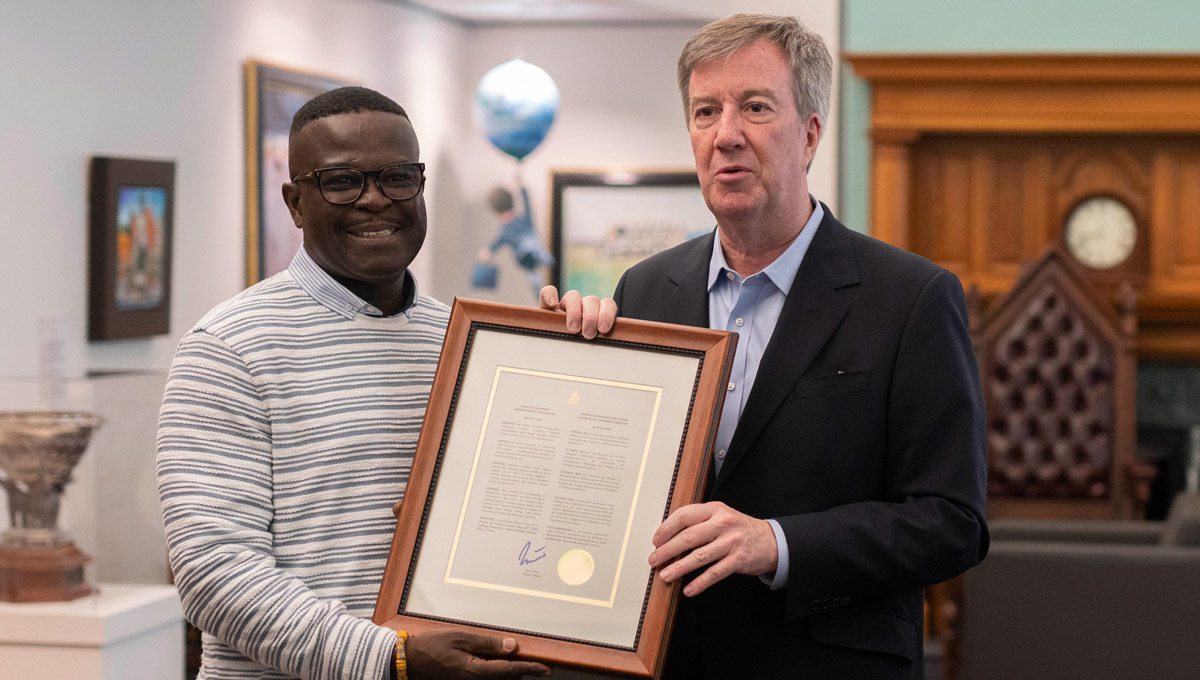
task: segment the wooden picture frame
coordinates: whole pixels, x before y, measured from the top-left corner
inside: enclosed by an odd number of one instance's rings
[[[296,70],[249,59],[244,65],[246,97],[246,283],[251,285],[286,268],[301,242],[300,232],[294,225],[282,198],[281,185],[290,180],[287,158],[288,139],[292,117],[301,106],[314,96],[336,88],[351,84],[335,78]]]
[[[551,281],[561,290],[579,290],[583,295],[611,296],[622,273],[632,265],[656,253],[712,230],[716,222],[705,204],[695,170],[650,171],[602,170],[598,171],[552,171],[551,242],[555,261]]]
[[[93,157],[90,164],[89,269],[89,340],[106,340],[160,335],[169,333],[175,166],[174,161],[157,161],[102,157]]]
[[[554,311],[456,299],[374,615],[374,622],[414,633],[452,627],[518,639],[519,656],[556,666],[629,677],[653,678],[661,674],[680,585],[656,579],[647,562],[653,532],[671,511],[701,500],[737,337],[723,331],[623,319],[609,333],[590,341],[565,332],[564,316]],[[561,517],[595,505],[594,499],[617,499],[607,517]],[[582,524],[553,536],[560,522]],[[519,501],[504,507],[504,494],[519,494]],[[542,492],[550,502],[530,500]],[[608,530],[610,540],[594,538]]]

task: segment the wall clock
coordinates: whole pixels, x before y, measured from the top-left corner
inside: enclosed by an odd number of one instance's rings
[[[1133,213],[1125,203],[1111,196],[1095,195],[1084,199],[1075,206],[1067,216],[1064,228],[1064,239],[1068,252],[1085,267],[1096,270],[1105,270],[1118,266],[1130,258],[1136,248],[1138,236],[1137,222]]]

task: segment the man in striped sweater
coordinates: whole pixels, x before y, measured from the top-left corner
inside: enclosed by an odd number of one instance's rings
[[[231,680],[299,678],[321,680],[396,678],[395,652],[405,648],[411,678],[517,677],[550,673],[542,664],[510,660],[516,641],[456,632],[419,634],[404,642],[392,631],[369,622],[395,526],[392,508],[407,480],[448,317],[447,306],[420,292],[408,267],[425,238],[424,174],[417,138],[404,110],[387,96],[353,86],[321,94],[298,110],[289,135],[289,175],[282,194],[305,241],[288,268],[213,309],[180,341],[163,400],[158,441],[158,480],[171,562],[187,618],[204,632],[201,678]]]

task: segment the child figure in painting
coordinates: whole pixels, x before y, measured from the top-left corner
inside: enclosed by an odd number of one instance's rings
[[[491,264],[496,252],[506,246],[510,247],[517,262],[526,272],[531,289],[536,298],[544,284],[542,268],[554,264],[555,258],[545,247],[534,232],[528,195],[526,190],[522,184],[520,189],[524,212],[517,214],[512,193],[503,187],[496,187],[489,193],[489,202],[492,209],[503,222],[499,235],[490,245],[480,250],[478,258],[481,263]]]

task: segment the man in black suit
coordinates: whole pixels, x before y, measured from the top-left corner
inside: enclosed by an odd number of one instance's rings
[[[978,563],[986,553],[984,409],[960,283],[955,276],[928,261],[849,230],[809,194],[806,176],[827,118],[833,62],[821,38],[791,17],[735,15],[706,26],[689,41],[679,60],[679,81],[702,192],[717,221],[717,231],[645,260],[624,273],[613,297],[622,316],[731,330],[740,335],[704,503],[681,508],[659,527],[650,561],[663,580],[686,580],[669,652],[666,678],[920,678],[922,671],[923,587],[948,579]],[[611,321],[612,303],[585,299],[544,289],[542,306],[567,308],[570,326],[604,330]]]

